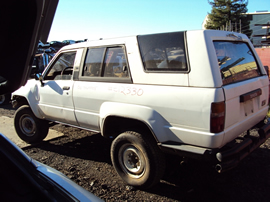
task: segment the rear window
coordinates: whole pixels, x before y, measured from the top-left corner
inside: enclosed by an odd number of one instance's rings
[[[176,32],[174,33],[168,33],[148,35],[144,35],[138,36],[138,39],[142,60],[146,71],[163,72],[187,71],[187,66],[185,50],[184,36],[184,32]]]
[[[224,85],[234,83],[252,78],[260,76],[261,74],[252,51],[251,51],[249,47],[246,43],[242,42],[215,41],[214,44],[216,52],[222,78]]]

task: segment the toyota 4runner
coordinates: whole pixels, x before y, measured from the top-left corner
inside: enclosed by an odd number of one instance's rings
[[[88,130],[99,132],[102,136],[113,139],[111,146],[111,157],[113,165],[119,175],[127,184],[144,188],[148,188],[160,181],[165,169],[165,153],[171,153],[186,157],[191,157],[209,161],[215,164],[218,172],[222,172],[235,166],[245,157],[264,142],[269,136],[270,125],[265,118],[268,110],[269,84],[268,78],[261,62],[248,38],[242,34],[223,31],[201,30],[135,36],[111,39],[104,39],[66,46],[61,49],[52,60],[42,74],[38,74],[36,79],[29,80],[26,85],[13,93],[12,98],[14,107],[19,107],[16,112],[14,120],[16,132],[21,139],[29,143],[35,143],[43,140],[48,133],[49,121],[60,123]]]

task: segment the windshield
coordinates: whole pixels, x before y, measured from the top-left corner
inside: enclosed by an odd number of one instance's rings
[[[214,44],[218,61],[223,82],[224,85],[241,81],[260,76],[260,71],[255,59],[255,58],[252,52],[247,44],[243,42],[233,42],[215,41]]]

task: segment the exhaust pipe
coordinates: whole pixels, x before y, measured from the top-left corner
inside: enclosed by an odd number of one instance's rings
[[[222,173],[231,169],[237,166],[240,161],[241,160],[231,160],[233,161],[221,163],[215,165],[215,169],[218,173]]]

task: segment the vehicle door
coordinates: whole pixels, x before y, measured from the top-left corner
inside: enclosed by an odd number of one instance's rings
[[[74,82],[72,78],[73,74],[73,68],[79,66],[82,50],[79,49],[77,50],[68,51],[60,53],[57,57],[53,62],[51,66],[47,68],[43,77],[43,84],[38,87],[39,100],[38,105],[44,116],[48,119],[73,125],[77,125],[77,123],[74,112],[74,108],[72,96]]]
[[[117,46],[113,47],[105,47],[89,48],[87,51],[85,60],[83,66],[80,71],[79,76],[79,80],[74,85],[74,102],[76,117],[81,127],[88,128],[94,130],[99,131],[99,118],[100,108],[103,103],[107,101],[118,102],[123,102],[123,98],[115,95],[117,94],[113,91],[112,86],[115,88],[119,88],[123,87],[125,83],[131,83],[131,78],[129,74],[128,64],[126,60],[126,55],[124,46]]]

